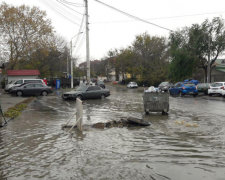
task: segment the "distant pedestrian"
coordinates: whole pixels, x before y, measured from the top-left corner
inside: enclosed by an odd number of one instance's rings
[[[43,80],[46,85],[47,85],[47,79],[45,77]]]

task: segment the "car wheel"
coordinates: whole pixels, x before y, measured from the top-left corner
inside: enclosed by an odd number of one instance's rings
[[[183,95],[181,91],[179,93],[180,98],[181,97],[183,96]]]
[[[17,96],[22,96],[23,95],[22,91],[17,91],[16,95],[17,93]]]
[[[43,91],[42,94],[42,96],[47,96],[49,94],[45,91]]]
[[[162,113],[162,115],[168,115],[168,113],[163,110]]]
[[[104,99],[106,97],[105,94],[102,94],[101,97],[101,99]]]
[[[83,99],[82,95],[78,95],[77,98],[81,100],[83,100]]]
[[[207,94],[210,96],[212,96],[212,94]]]

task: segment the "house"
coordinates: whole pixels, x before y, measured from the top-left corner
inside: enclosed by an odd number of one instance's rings
[[[211,82],[216,82],[220,81],[221,82],[225,82],[225,59],[217,59],[213,65],[213,67],[211,71]]]
[[[7,82],[14,81],[21,79],[38,79],[40,74],[39,70],[7,70],[6,74],[6,78]]]

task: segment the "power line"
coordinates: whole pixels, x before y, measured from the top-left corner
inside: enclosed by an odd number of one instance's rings
[[[102,2],[98,0],[94,0],[97,2],[112,9],[125,15],[131,18],[144,22],[148,24],[150,24],[154,26],[158,27],[165,30],[171,31],[173,31],[165,27],[158,25],[154,23],[152,23],[148,21],[138,17],[130,14],[124,11],[118,9],[112,6]]]
[[[82,19],[78,33],[78,34],[82,34],[83,33],[84,35],[83,31],[84,33],[84,28],[83,24],[84,26],[84,21],[85,15],[83,15]],[[79,40],[80,40],[80,36],[77,36],[75,43],[75,45],[74,46],[76,51],[75,52],[79,51],[78,50],[77,51],[78,47],[77,45]],[[83,37],[83,36],[82,35],[82,37]]]
[[[42,0],[42,2],[55,12],[57,13],[64,18],[74,24],[79,26],[79,24],[75,22],[66,16],[59,10],[57,8],[53,8],[52,5],[51,6],[48,2],[44,0],[43,2]]]
[[[81,15],[83,15],[83,14],[79,12],[68,6],[59,0],[55,0],[60,3],[67,8]]]
[[[76,3],[64,0],[60,0],[61,2],[72,6],[79,7],[84,7],[84,5],[79,3]]]
[[[225,11],[221,11],[223,12],[211,12],[207,13],[191,14],[184,15],[172,16],[166,17],[150,18],[145,20],[156,20],[167,19],[171,19],[180,18],[187,17],[200,16],[214,14],[221,14],[225,13]],[[116,21],[106,21],[92,22],[92,24],[95,24],[104,23],[102,24],[107,23],[117,23],[132,22],[136,20],[122,20],[118,21],[114,20]]]

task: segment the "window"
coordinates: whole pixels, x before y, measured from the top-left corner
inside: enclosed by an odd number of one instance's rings
[[[29,84],[25,86],[23,87],[25,88],[33,88],[34,86],[34,84]]]
[[[91,91],[100,90],[102,89],[98,86],[90,86],[89,88],[88,86],[88,91]]]
[[[43,85],[41,84],[35,84],[35,87],[38,88],[43,87]]]
[[[29,83],[42,83],[42,81],[41,80],[37,80],[33,79],[35,80],[24,80],[24,82]]]
[[[19,80],[14,83],[16,84],[22,84],[24,82],[21,80]]]

